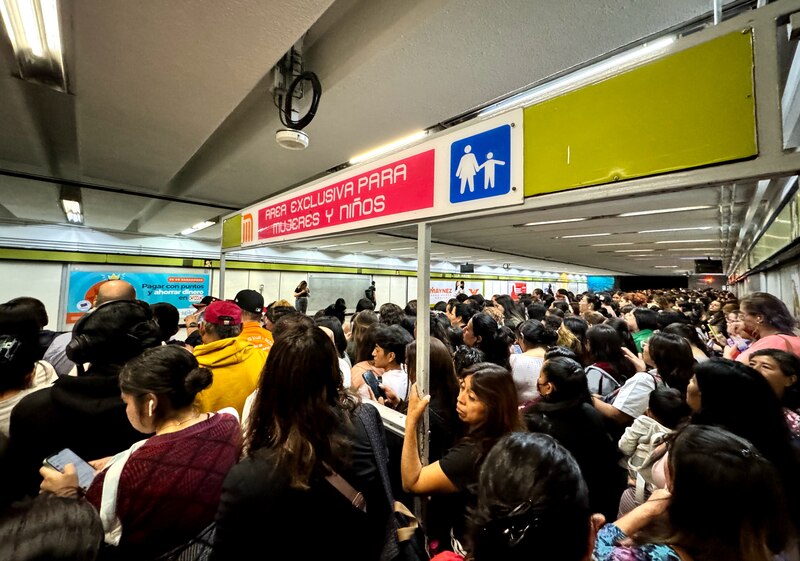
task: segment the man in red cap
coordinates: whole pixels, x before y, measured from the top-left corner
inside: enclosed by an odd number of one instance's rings
[[[211,303],[205,308],[202,321],[197,326],[203,342],[194,348],[194,354],[200,365],[210,369],[213,374],[213,384],[198,395],[198,403],[201,412],[214,412],[226,407],[235,407],[241,416],[246,397],[255,390],[266,359],[266,353],[245,340],[238,338],[242,330],[241,310],[237,304],[227,301],[218,300]]]
[[[186,338],[185,343],[192,348],[201,344],[201,338],[198,329],[199,319],[200,315],[209,304],[218,300],[219,299],[210,295],[201,298],[203,299],[199,302],[191,304],[197,311],[183,319],[186,327]]]

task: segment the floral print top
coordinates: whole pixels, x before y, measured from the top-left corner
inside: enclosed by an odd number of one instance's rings
[[[681,561],[679,556],[674,549],[667,545],[650,544],[629,546],[619,544],[628,537],[615,524],[611,523],[603,526],[598,533],[593,556],[593,560],[598,561]]]

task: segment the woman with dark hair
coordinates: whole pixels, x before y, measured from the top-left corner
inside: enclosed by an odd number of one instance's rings
[[[388,504],[365,426],[357,410],[358,404],[343,390],[335,348],[326,334],[315,326],[298,325],[275,341],[261,377],[251,422],[245,432],[246,456],[226,476],[216,522],[217,527],[212,559],[246,559],[266,545],[276,551],[312,549],[308,539],[323,545],[329,554],[365,561],[379,558],[386,533]],[[355,529],[359,529],[358,548],[343,538]],[[352,502],[358,491],[364,496],[367,507],[364,511]]]
[[[85,502],[57,496],[48,493],[18,503],[5,511],[0,523],[0,559],[7,561],[94,561],[99,558],[103,541],[103,530],[99,516],[94,507]]]
[[[405,314],[402,308],[396,304],[392,303],[384,303],[379,310],[379,323],[386,325],[400,325],[405,316]]]
[[[40,348],[33,339],[27,339],[13,335],[0,335],[0,433],[9,436],[9,428],[12,410],[23,398],[35,391],[52,385],[57,378],[55,371],[51,369],[37,368],[40,363],[37,358],[40,354]]]
[[[693,374],[692,370],[696,362],[692,354],[692,350],[686,338],[672,333],[659,332],[653,334],[649,340],[644,343],[644,362],[655,367],[657,373],[669,387],[680,391],[682,395],[686,396],[686,389]]]
[[[623,343],[623,346],[634,354],[639,352],[636,346],[631,333],[630,328],[626,320],[622,317],[608,319],[605,324],[614,328],[619,335]]]
[[[346,301],[342,298],[338,298],[334,304],[328,306],[324,311],[324,316],[332,316],[338,319],[341,325],[345,324]]]
[[[334,344],[336,348],[339,366],[343,379],[344,388],[348,388],[352,385],[351,378],[351,365],[346,352],[347,348],[347,340],[343,330],[342,325],[336,317],[330,316],[323,316],[315,320],[316,326],[324,327],[330,330],[332,335]]]
[[[652,310],[645,308],[636,308],[624,316],[629,326],[638,353],[642,353],[642,343],[649,338],[653,331],[658,329],[658,313]]]
[[[800,356],[800,339],[795,333],[796,321],[782,301],[770,294],[762,292],[756,292],[742,299],[740,303],[740,317],[743,324],[743,330],[753,341],[749,348],[737,356],[736,360],[744,364],[748,364],[750,355],[756,351],[769,348],[781,350]]]
[[[502,309],[504,318],[504,325],[513,330],[524,320],[524,311],[521,307],[521,305],[517,303],[508,295],[502,295],[494,296],[493,301]]]
[[[564,329],[570,332],[574,337],[571,347],[579,358],[579,362],[584,363],[588,361],[586,346],[586,335],[589,328],[588,322],[580,316],[568,316],[563,319],[562,325]]]
[[[475,364],[487,362],[487,359],[485,353],[476,347],[471,347],[464,345],[460,345],[456,349],[453,355],[454,369],[459,380],[463,379],[465,370]]]
[[[189,541],[213,522],[225,475],[239,457],[241,434],[237,414],[233,408],[214,413],[201,413],[195,405],[196,395],[212,383],[212,372],[200,366],[192,354],[177,346],[161,346],[146,351],[126,364],[119,376],[119,386],[130,424],[142,434],[155,434],[114,457],[92,462],[95,468],[103,470],[93,480],[85,497],[101,514],[107,543],[119,546],[117,551],[122,558],[139,559],[153,558]],[[74,469],[61,473],[49,467],[42,467],[42,490],[62,494],[70,489],[77,489],[78,481]],[[111,496],[106,486],[115,491]]]
[[[141,301],[110,301],[102,304],[81,318],[75,325],[70,343],[66,347],[67,356],[78,365],[81,375],[60,377],[53,385],[25,396],[13,409],[10,422],[11,446],[20,473],[15,483],[15,490],[22,493],[36,494],[40,480],[38,474],[43,459],[68,447],[79,456],[88,459],[100,458],[116,453],[141,439],[141,433],[134,429],[126,416],[125,405],[120,399],[119,376],[124,364],[145,350],[161,344],[160,332],[148,305]],[[83,373],[84,363],[90,363],[89,368]]]
[[[510,368],[509,359],[510,352],[508,343],[505,339],[496,321],[487,314],[482,312],[473,316],[469,321],[463,331],[463,339],[465,344],[471,347],[477,347],[485,353],[489,362],[492,362],[504,368]]]
[[[800,439],[800,416],[798,412],[800,405],[800,384],[798,384],[798,375],[800,375],[800,358],[790,353],[773,349],[764,349],[750,354],[749,365],[761,374],[768,382],[773,391],[784,407],[784,416],[787,424],[795,440]]]
[[[696,362],[702,362],[710,358],[706,350],[706,346],[701,339],[696,329],[691,325],[683,323],[672,323],[663,328],[662,333],[673,334],[683,337],[689,344],[691,348],[693,357]]]
[[[796,525],[800,520],[800,485],[797,481],[798,463],[791,447],[791,435],[784,420],[782,406],[766,379],[755,370],[738,362],[721,359],[711,359],[695,366],[694,375],[687,389],[687,402],[693,412],[691,423],[719,426],[753,443],[763,456],[773,463],[781,476]]]
[[[474,307],[465,303],[459,303],[457,301],[447,304],[446,315],[454,329],[463,329],[469,320],[478,310]]]
[[[430,412],[430,426],[429,461],[435,461],[441,458],[447,450],[451,448],[460,433],[460,423],[453,405],[457,401],[460,390],[460,383],[455,371],[452,357],[447,349],[441,341],[431,338],[430,345],[429,383],[431,399]],[[417,341],[408,344],[406,348],[406,367],[410,381],[416,384],[416,359]]]
[[[465,533],[465,517],[469,507],[475,504],[474,489],[482,462],[491,447],[504,435],[520,428],[516,390],[511,374],[505,369],[493,363],[479,363],[465,370],[456,406],[457,415],[466,428],[466,436],[439,460],[423,467],[418,453],[417,436],[417,425],[431,398],[418,396],[416,385],[411,388],[401,463],[401,471],[403,486],[406,491],[421,495],[440,493],[458,493],[461,507],[452,511],[453,545],[455,551],[461,550]]]
[[[621,457],[615,442],[606,431],[603,416],[593,407],[585,373],[580,364],[571,359],[558,357],[545,360],[537,383],[542,399],[526,410],[524,415],[529,431],[550,434],[572,453],[579,465],[588,486],[592,511],[601,513],[608,519],[613,519],[618,510],[619,498],[627,483],[627,472],[619,464]]]
[[[519,354],[512,354],[510,358],[511,370],[517,389],[520,405],[531,402],[538,397],[537,383],[547,348],[555,344],[558,339],[558,334],[546,327],[540,321],[526,320],[518,325],[516,331],[516,339],[523,352]]]
[[[358,313],[354,316],[352,333],[351,337],[353,344],[353,355],[351,359],[353,365],[351,368],[351,388],[354,392],[364,383],[362,375],[366,371],[374,368],[374,362],[372,356],[375,344],[374,337],[378,322],[377,314],[370,310],[365,310]]]
[[[549,435],[517,432],[502,437],[487,456],[480,473],[477,507],[470,516],[469,542],[472,546],[472,558],[476,561],[527,561],[534,560],[587,561],[594,546],[594,534],[602,523],[602,517],[594,515],[589,507],[588,492],[579,467],[570,453]]]
[[[669,444],[668,490],[656,490],[648,501],[611,524],[606,524],[598,533],[594,557],[598,561],[771,561],[785,549],[793,532],[787,520],[787,504],[778,474],[772,464],[748,441],[723,429],[711,426],[688,426]]]
[[[605,395],[609,394],[635,374],[635,369],[622,352],[623,342],[617,331],[611,325],[601,324],[590,327],[587,332],[587,351],[593,363],[586,368],[586,373],[589,384],[589,388],[592,394]]]
[[[680,391],[684,396],[695,363],[688,342],[683,338],[675,334],[654,333],[644,344],[644,360],[639,359],[630,353],[626,355],[638,372],[620,388],[603,400],[599,399],[594,400],[595,407],[605,416],[616,422],[610,426],[616,428],[625,427],[633,423],[635,419],[646,412],[651,392],[665,384]],[[647,370],[648,366],[654,368]]]

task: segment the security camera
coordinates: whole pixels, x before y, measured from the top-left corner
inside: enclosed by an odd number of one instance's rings
[[[309,138],[307,134],[299,130],[291,129],[281,129],[276,132],[275,138],[277,143],[282,147],[291,150],[303,150],[308,147],[309,142]]]

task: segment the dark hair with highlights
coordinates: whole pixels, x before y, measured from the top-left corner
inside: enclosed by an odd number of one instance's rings
[[[333,343],[325,332],[313,325],[297,324],[278,337],[270,352],[260,378],[250,424],[246,431],[245,440],[249,456],[258,455],[262,450],[269,450],[280,468],[289,472],[292,488],[307,489],[313,474],[328,474],[325,464],[338,472],[344,468],[349,455],[350,443],[339,428],[343,423],[348,422],[356,403],[344,391],[336,350]]]

